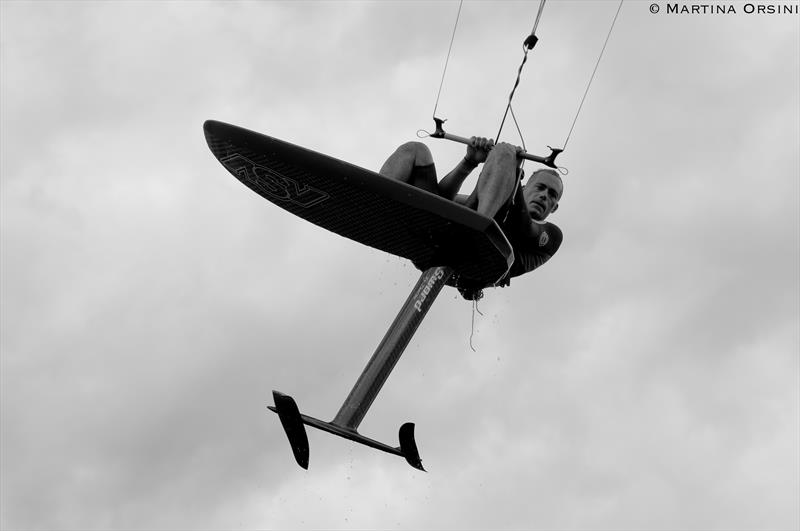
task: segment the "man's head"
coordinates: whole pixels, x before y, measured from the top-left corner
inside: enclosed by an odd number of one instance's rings
[[[556,171],[549,169],[541,169],[536,171],[532,174],[523,188],[523,195],[525,203],[532,218],[537,221],[544,221],[548,215],[557,210],[559,202],[563,193],[563,183],[560,176]]]

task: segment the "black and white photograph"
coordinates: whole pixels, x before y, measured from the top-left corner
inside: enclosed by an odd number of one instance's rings
[[[798,0],[709,2],[624,0],[0,0],[0,530],[314,530],[321,529],[631,531],[796,531],[800,524],[800,8]]]

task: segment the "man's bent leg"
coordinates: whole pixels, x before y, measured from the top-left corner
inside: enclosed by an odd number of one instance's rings
[[[438,193],[438,186],[432,154],[425,144],[418,142],[409,142],[402,145],[386,160],[379,172],[383,176],[409,184],[434,193]]]
[[[480,175],[474,192],[477,196],[477,212],[488,217],[493,218],[503,206],[507,203],[514,191],[517,183],[517,160],[515,147],[506,144],[499,144],[490,152]]]

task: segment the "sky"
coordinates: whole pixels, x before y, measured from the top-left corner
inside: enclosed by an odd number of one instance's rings
[[[565,233],[561,251],[543,267],[502,289],[488,289],[477,310],[450,287],[442,291],[359,429],[366,435],[395,445],[399,425],[413,421],[426,474],[395,457],[310,429],[310,468],[297,467],[277,418],[267,410],[273,388],[292,395],[306,414],[331,420],[419,276],[411,263],[334,235],[273,206],[232,178],[209,152],[201,129],[206,118],[236,124],[375,170],[397,146],[433,128],[432,114],[459,4],[455,2],[231,1],[0,1],[0,6],[0,465],[0,526],[4,529],[354,529],[787,530],[800,528],[800,161],[800,19],[796,2],[760,2],[767,7],[790,6],[794,13],[750,13],[746,2],[719,2],[733,12],[669,12],[690,3],[626,1],[560,163],[569,169],[560,209],[551,218]],[[563,145],[617,7],[617,2],[547,2],[513,103],[523,138],[507,123],[500,138],[537,153]],[[438,106],[449,133],[495,137],[539,2],[468,1],[463,4]],[[427,138],[441,176],[463,156],[464,145]],[[461,190],[474,187],[477,171]]]

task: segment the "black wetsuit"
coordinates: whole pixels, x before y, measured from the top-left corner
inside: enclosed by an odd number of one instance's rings
[[[511,278],[527,273],[541,266],[554,255],[561,245],[563,236],[561,230],[555,225],[549,222],[532,224],[533,232],[531,233],[531,219],[523,197],[521,186],[517,186],[515,192],[500,210],[494,218],[511,244],[514,252],[514,262],[508,273],[498,282],[497,286],[509,286]],[[432,164],[424,166],[414,166],[409,184],[439,195],[435,166]],[[458,287],[464,297],[471,300],[480,296],[482,286],[471,286],[463,285]],[[475,192],[462,204],[473,209],[477,209],[477,194]],[[425,269],[419,264],[415,264],[418,268]]]
[[[520,186],[513,199],[509,201],[495,216],[495,220],[506,235],[514,250],[514,262],[509,272],[498,285],[503,286],[509,285],[511,278],[527,273],[541,266],[557,252],[563,240],[563,235],[559,227],[550,222],[538,223],[534,221],[532,227],[534,232],[530,233],[530,213],[525,205]]]

